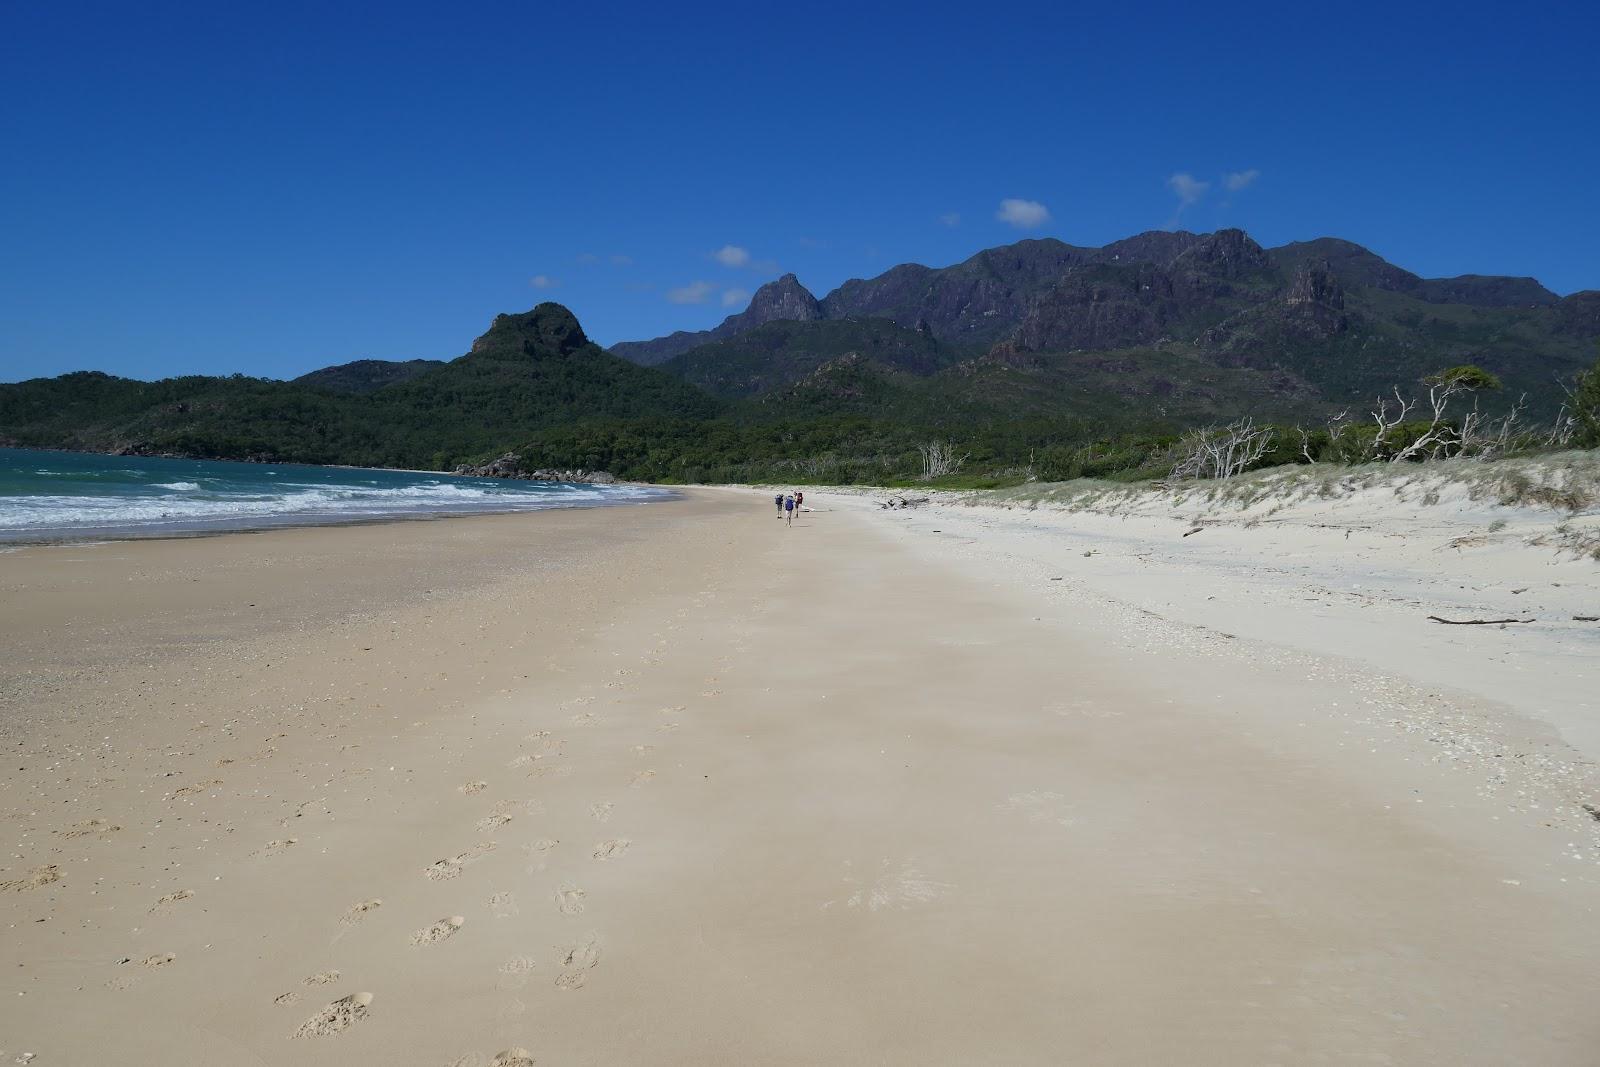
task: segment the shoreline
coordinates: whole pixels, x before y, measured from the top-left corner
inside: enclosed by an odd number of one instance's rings
[[[676,496],[671,488],[640,483],[617,483],[662,492],[662,497],[611,501],[595,501],[538,508],[485,509],[468,511],[446,511],[328,519],[324,521],[290,519],[268,524],[210,529],[132,533],[121,527],[98,528],[84,531],[84,540],[72,536],[25,538],[0,534],[0,550],[13,550],[31,547],[60,547],[142,541],[191,540],[242,534],[259,534],[283,530],[351,527],[512,515],[528,515],[559,511],[585,510],[644,505],[666,502]]]
[[[351,525],[647,503],[672,497],[670,489],[637,483],[591,483],[485,478],[442,472],[291,463],[247,464],[267,471],[268,477],[251,480],[226,472],[233,460],[178,459],[175,471],[144,464],[133,471],[96,467],[41,472],[58,477],[35,484],[28,479],[28,461],[18,461],[23,491],[0,501],[14,501],[34,525],[0,527],[0,546],[51,545],[132,540],[187,539],[275,529]],[[369,476],[411,474],[426,481],[384,480],[327,481],[331,477],[366,472]],[[17,450],[49,465],[49,456],[108,455],[70,450]],[[158,489],[201,490],[195,476],[208,485],[200,494],[156,495]],[[111,488],[87,493],[75,487],[85,479]],[[170,475],[184,481],[169,485],[156,480]],[[117,474],[104,484],[95,480]],[[430,499],[443,492],[445,500]]]
[[[523,1046],[542,1062],[1057,1063],[1064,1047],[1109,1064],[1353,1061],[1586,1064],[1596,1043],[1585,980],[1600,960],[1600,864],[1574,818],[1546,798],[1579,785],[1549,755],[1561,744],[1463,688],[1417,685],[1355,658],[1291,647],[1189,610],[1216,610],[1205,558],[1180,558],[1145,585],[1119,577],[1121,550],[1107,541],[1085,559],[1071,529],[955,506],[896,514],[823,491],[796,525],[776,524],[761,491],[692,488],[658,508],[261,531],[261,537],[115,542],[106,550],[0,555],[1,725],[16,769],[0,782],[0,810],[9,833],[0,898],[13,968],[0,1007],[6,1050],[37,1051],[37,1062],[488,1063],[497,1050]],[[1497,779],[1492,749],[1468,758],[1441,735],[1533,755]]]

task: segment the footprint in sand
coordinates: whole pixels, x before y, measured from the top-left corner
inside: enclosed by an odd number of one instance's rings
[[[219,779],[212,779],[179,788],[172,793],[168,799],[178,799],[201,793],[211,788],[222,785],[223,781]]]
[[[512,759],[508,765],[511,769],[516,769],[532,765],[537,760],[541,758],[537,755],[521,754]]]
[[[151,914],[163,910],[176,903],[192,898],[194,894],[192,890],[184,889],[166,894],[159,898],[150,909]]]
[[[629,839],[619,839],[604,841],[595,846],[592,855],[596,860],[607,861],[619,857],[627,850],[631,843]]]
[[[573,989],[581,988],[585,983],[589,973],[598,963],[600,956],[600,949],[597,935],[591,933],[586,939],[565,953],[560,962],[560,971],[555,980],[556,988]]]
[[[511,815],[502,812],[498,812],[478,820],[475,826],[479,833],[489,833],[513,820]]]
[[[470,1053],[451,1062],[447,1067],[534,1067],[536,1061],[526,1048],[514,1047],[495,1054],[491,1057],[476,1053]]]
[[[639,755],[648,754],[655,751],[655,746],[647,744],[637,744],[632,747],[632,751]]]
[[[341,925],[352,926],[362,921],[373,911],[382,906],[382,900],[375,898],[359,902],[346,910],[340,918]]]
[[[457,790],[466,795],[475,795],[482,792],[488,788],[488,783],[484,781],[479,780],[465,783],[459,786]]]
[[[484,842],[453,857],[438,860],[424,869],[425,876],[433,881],[448,880],[457,877],[466,866],[488,852],[493,851],[496,846],[494,842]]]
[[[510,959],[499,968],[496,986],[504,991],[516,991],[526,986],[530,974],[534,971],[536,964],[532,957],[518,956]]]
[[[80,822],[59,832],[64,839],[74,839],[95,834],[102,840],[107,839],[110,834],[120,831],[122,827],[98,818],[93,818]]]
[[[515,900],[514,894],[509,891],[500,891],[495,893],[489,898],[488,905],[491,912],[495,918],[503,919],[513,917],[519,914],[520,910]]]
[[[610,802],[597,802],[590,806],[589,811],[592,817],[598,821],[603,823],[609,821],[613,812],[614,804]]]
[[[555,898],[558,909],[564,915],[574,916],[582,913],[584,909],[584,901],[586,894],[584,890],[568,885],[564,885],[555,891]]]
[[[853,889],[842,902],[849,908],[864,908],[870,912],[891,909],[901,910],[938,899],[954,887],[950,884],[927,878],[912,859],[897,863],[885,858],[880,862],[878,871],[865,877],[857,875],[850,862],[846,860],[844,882]],[[825,909],[842,901],[830,900],[821,905]]]
[[[586,711],[571,717],[570,721],[573,726],[584,727],[596,725],[600,721],[598,716],[591,712]]]
[[[275,1005],[285,1006],[292,1005],[298,1002],[301,998],[301,994],[297,991],[291,991],[279,995],[274,1000]]]
[[[633,775],[630,781],[630,787],[635,788],[639,788],[647,784],[656,776],[656,771],[647,769],[640,771]]]
[[[669,732],[679,729],[680,724],[676,722],[671,722],[667,723],[664,723],[657,727],[658,732]]]
[[[298,838],[290,837],[283,839],[272,841],[254,852],[251,856],[262,857],[269,857],[280,855],[298,842]]]
[[[326,985],[338,981],[342,973],[336,969],[310,975],[302,980],[302,984],[307,986]]]
[[[464,916],[452,916],[440,920],[413,934],[410,941],[412,945],[417,946],[438,943],[451,937],[462,928],[465,922]]]
[[[536,874],[547,868],[546,856],[559,842],[554,839],[542,839],[522,847],[529,858],[525,869],[528,874]]]
[[[33,868],[24,877],[0,882],[0,891],[20,892],[38,888],[61,881],[62,875],[56,865],[46,865]]]
[[[374,996],[369,992],[358,992],[332,1002],[303,1023],[291,1036],[298,1038],[323,1037],[339,1034],[369,1015]]]
[[[151,971],[159,969],[175,961],[175,955],[170,953],[150,955],[139,961],[139,967],[146,971]],[[130,988],[138,982],[139,978],[138,973],[132,974],[120,974],[108,981],[106,987],[113,990],[125,990]],[[121,963],[126,964],[133,961],[125,959]]]

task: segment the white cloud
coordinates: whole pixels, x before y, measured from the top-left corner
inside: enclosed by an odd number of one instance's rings
[[[1043,204],[1036,201],[1012,198],[1006,198],[1001,201],[1000,207],[996,214],[997,219],[1020,229],[1028,229],[1037,227],[1050,220],[1051,216],[1049,211]]]
[[[1172,174],[1167,181],[1167,185],[1179,199],[1179,210],[1192,205],[1204,197],[1210,188],[1210,182],[1198,180],[1186,171]]]
[[[745,248],[729,244],[712,253],[712,258],[724,266],[732,268],[741,268],[749,265],[751,261],[750,252]]]
[[[600,263],[600,257],[593,253],[583,253],[577,256],[577,262],[581,265],[589,266]]]
[[[961,218],[960,214],[952,212],[940,215],[939,220],[942,225],[952,228],[959,226]]]
[[[684,286],[668,290],[666,299],[676,304],[704,304],[717,287],[709,282],[698,280]]]
[[[610,261],[613,266],[625,267],[633,265],[634,261],[631,256],[623,254],[614,254],[610,257]]]
[[[532,277],[529,282],[530,286],[536,289],[545,289],[552,288],[558,285],[559,281],[552,277],[543,274],[539,274]]]
[[[1222,180],[1226,189],[1230,191],[1240,191],[1254,183],[1260,176],[1260,171],[1252,168],[1247,170],[1227,173]]]
[[[735,288],[728,288],[722,293],[721,302],[724,307],[733,307],[746,303],[750,297],[750,293],[746,290]]]

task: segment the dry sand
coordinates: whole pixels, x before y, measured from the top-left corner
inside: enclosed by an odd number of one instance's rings
[[[962,508],[890,515],[835,496],[787,530],[760,493],[701,490],[678,502],[626,508],[0,553],[5,824],[0,1049],[49,1064],[1182,1063],[1595,1064],[1600,1052],[1590,984],[1600,962],[1595,822],[1581,807],[1590,767],[1580,745],[1593,681],[1541,677],[1538,699],[1521,705],[1494,653],[1512,630],[1452,636],[1486,664],[1462,686],[1318,635],[1352,630],[1337,607],[1296,617],[1279,603],[1290,584],[1263,555],[1256,592],[1229,610],[1261,631],[1201,616],[1223,571],[1255,549],[1246,538],[1143,583],[1094,574],[1084,527]],[[1443,636],[1391,626],[1386,651],[1435,656]],[[1201,539],[1151,526],[1149,553],[1198,552]]]

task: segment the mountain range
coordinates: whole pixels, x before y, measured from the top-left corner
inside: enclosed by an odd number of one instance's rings
[[[818,300],[789,274],[758,289],[748,308],[711,330],[614,345],[610,351],[638,363],[662,367],[718,395],[735,397],[795,384],[846,354],[919,376],[984,373],[999,365],[1018,375],[1091,379],[1110,393],[1132,398],[1141,369],[1155,376],[1154,390],[1184,388],[1182,363],[1266,374],[1288,409],[1311,397],[1336,405],[1363,402],[1449,364],[1476,363],[1499,375],[1540,408],[1554,408],[1561,379],[1593,360],[1593,341],[1600,332],[1600,291],[1560,297],[1531,278],[1471,275],[1422,279],[1348,240],[1325,238],[1266,249],[1238,229],[1206,234],[1154,230],[1095,249],[1042,238],[986,250],[948,268],[900,265],[875,278],[850,280]],[[1114,357],[1109,379],[1093,375],[1092,354]]]
[[[990,249],[950,267],[899,266],[871,279],[848,281],[818,300],[791,274],[762,285],[746,309],[709,330],[599,348],[568,309],[552,303],[496,318],[465,354],[450,360],[362,360],[315,371],[294,380],[196,376],[144,382],[88,371],[0,386],[0,444],[225,458],[447,469],[517,450],[531,467],[603,469],[642,481],[751,480],[795,475],[853,481],[902,477],[915,462],[917,444],[936,436],[961,443],[986,469],[1040,469],[1039,457],[1055,456],[1058,473],[1142,470],[1186,427],[1252,414],[1259,419],[1312,424],[1339,407],[1364,413],[1374,398],[1447,366],[1475,363],[1505,380],[1504,403],[1524,392],[1538,417],[1555,414],[1563,382],[1594,361],[1600,330],[1600,291],[1559,297],[1530,278],[1477,276],[1424,280],[1351,242],[1326,238],[1266,249],[1238,229],[1205,234],[1153,231],[1094,249],[1042,238]]]

